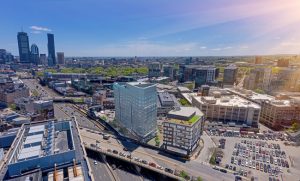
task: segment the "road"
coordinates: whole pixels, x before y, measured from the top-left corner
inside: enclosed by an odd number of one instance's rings
[[[212,169],[212,167],[205,163],[200,163],[197,161],[187,161],[181,160],[175,157],[176,156],[167,155],[156,150],[144,147],[131,142],[125,141],[120,141],[112,136],[109,140],[104,140],[102,135],[96,132],[90,131],[86,129],[81,129],[80,132],[83,140],[87,145],[99,143],[100,148],[104,150],[110,149],[113,150],[113,149],[130,154],[134,157],[136,157],[147,160],[149,162],[153,162],[164,167],[172,168],[174,170],[184,170],[193,176],[201,176],[205,180],[213,181],[214,180],[226,180],[234,180],[234,176],[230,174],[226,174]],[[123,151],[125,146],[129,151]]]
[[[53,103],[55,116],[56,119],[64,119],[69,118],[74,116],[77,119],[75,119],[80,127],[87,128],[93,130],[102,131],[105,129],[98,126],[98,124],[96,125],[94,121],[89,118],[81,112],[76,109],[72,104],[68,103]],[[108,166],[99,160],[97,161],[97,165],[94,164],[94,160],[100,158],[95,157],[89,158],[90,166],[91,164],[93,174],[96,180],[114,180],[112,175],[107,167]],[[57,93],[45,86],[45,87],[41,86],[35,79],[21,79],[29,88],[31,92],[38,93],[40,98],[45,97],[55,97],[59,96]],[[120,179],[118,180],[124,180],[123,177],[130,181],[139,181],[143,180],[141,176],[134,174],[132,170],[128,168],[123,169],[116,169],[114,174]]]

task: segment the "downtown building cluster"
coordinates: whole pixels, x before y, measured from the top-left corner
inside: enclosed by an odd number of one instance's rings
[[[38,46],[36,44],[32,44],[31,47],[29,43],[29,38],[26,32],[19,32],[17,35],[18,44],[19,56],[19,62],[23,64],[24,64],[47,65],[51,67],[55,66],[57,64],[64,64],[64,54],[63,52],[59,52],[57,53],[57,57],[56,59],[55,47],[54,38],[54,34],[48,33],[47,36],[48,45],[47,43],[48,52],[48,56],[46,58],[46,54],[40,54]]]

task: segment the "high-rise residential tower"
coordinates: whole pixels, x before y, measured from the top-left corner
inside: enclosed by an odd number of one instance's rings
[[[139,137],[142,140],[147,140],[145,139],[150,138],[155,134],[156,130],[157,118],[157,97],[156,86],[155,84],[136,82],[132,82],[123,84],[119,83],[115,83],[113,87],[114,87],[115,107],[116,110],[115,115],[117,121],[122,125]]]
[[[36,44],[32,44],[31,47],[31,56],[30,54],[31,59],[31,63],[36,64],[40,64],[39,55],[39,49]]]
[[[23,32],[18,32],[17,36],[18,42],[19,55],[20,63],[30,63],[30,54],[29,43],[29,39],[27,33]]]
[[[54,34],[47,33],[49,34],[47,34],[48,40],[48,65],[51,66],[55,66],[56,64],[56,60],[55,47],[54,38]]]

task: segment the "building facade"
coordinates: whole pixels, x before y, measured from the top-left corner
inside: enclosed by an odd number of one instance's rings
[[[195,150],[198,146],[199,141],[202,130],[202,123],[204,120],[204,116],[202,112],[198,108],[192,107],[178,107],[167,114],[167,119],[163,123],[163,138],[164,148],[170,151],[186,156],[190,156]]]
[[[65,64],[65,61],[64,52],[57,52],[57,56],[58,64],[63,65]]]
[[[269,101],[265,101],[262,103],[262,107],[260,119],[260,122],[273,129],[278,130],[282,130],[286,128],[290,128],[291,125],[295,122],[299,124],[300,124],[300,105],[299,101],[291,100],[277,100],[276,99]]]
[[[19,55],[20,63],[30,63],[30,56],[29,39],[27,33],[23,32],[19,32],[17,35],[18,43]]]
[[[156,85],[154,84],[135,82],[132,82],[123,84],[119,83],[115,83],[113,86],[114,90],[115,106],[115,116],[117,121],[122,125],[142,139],[153,136],[156,131],[157,113],[157,98]]]
[[[236,95],[223,96],[218,92],[214,92],[212,96],[192,96],[192,105],[200,109],[204,114],[206,118],[210,121],[222,122],[224,125],[240,127],[247,127],[258,128],[258,124],[260,115],[261,107],[257,104],[242,98]]]
[[[31,47],[31,53],[30,55],[31,59],[31,63],[35,64],[37,64],[35,65],[40,64],[39,51],[39,49],[37,45],[36,44],[32,44]]]
[[[55,66],[56,64],[56,58],[55,47],[54,38],[54,34],[47,33],[49,34],[47,34],[48,42],[48,65],[51,66]]]
[[[46,54],[40,54],[40,63],[43,65],[48,65],[47,58]]]
[[[179,68],[179,82],[195,81],[195,88],[198,88],[202,86],[203,85],[210,85],[216,83],[216,78],[218,77],[219,73],[219,69],[213,66],[208,66],[190,65],[180,65]]]
[[[149,78],[154,77],[160,77],[161,71],[161,64],[159,62],[155,62],[148,65],[148,76]]]
[[[238,71],[237,67],[233,65],[228,65],[230,66],[225,67],[224,72],[223,81],[223,85],[234,85],[234,83],[235,83],[237,79],[237,75]]]

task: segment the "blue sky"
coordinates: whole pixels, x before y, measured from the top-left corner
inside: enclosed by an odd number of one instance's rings
[[[300,5],[300,0],[253,0],[249,1],[241,0],[153,0],[149,1],[143,0],[22,0],[1,1],[0,46],[18,56],[16,34],[22,29],[29,34],[30,44],[35,43],[40,49],[40,53],[47,53],[46,33],[50,32],[55,34],[56,51],[63,51],[68,56],[195,56],[218,55],[252,55],[263,54],[300,53],[300,17],[299,13]]]

